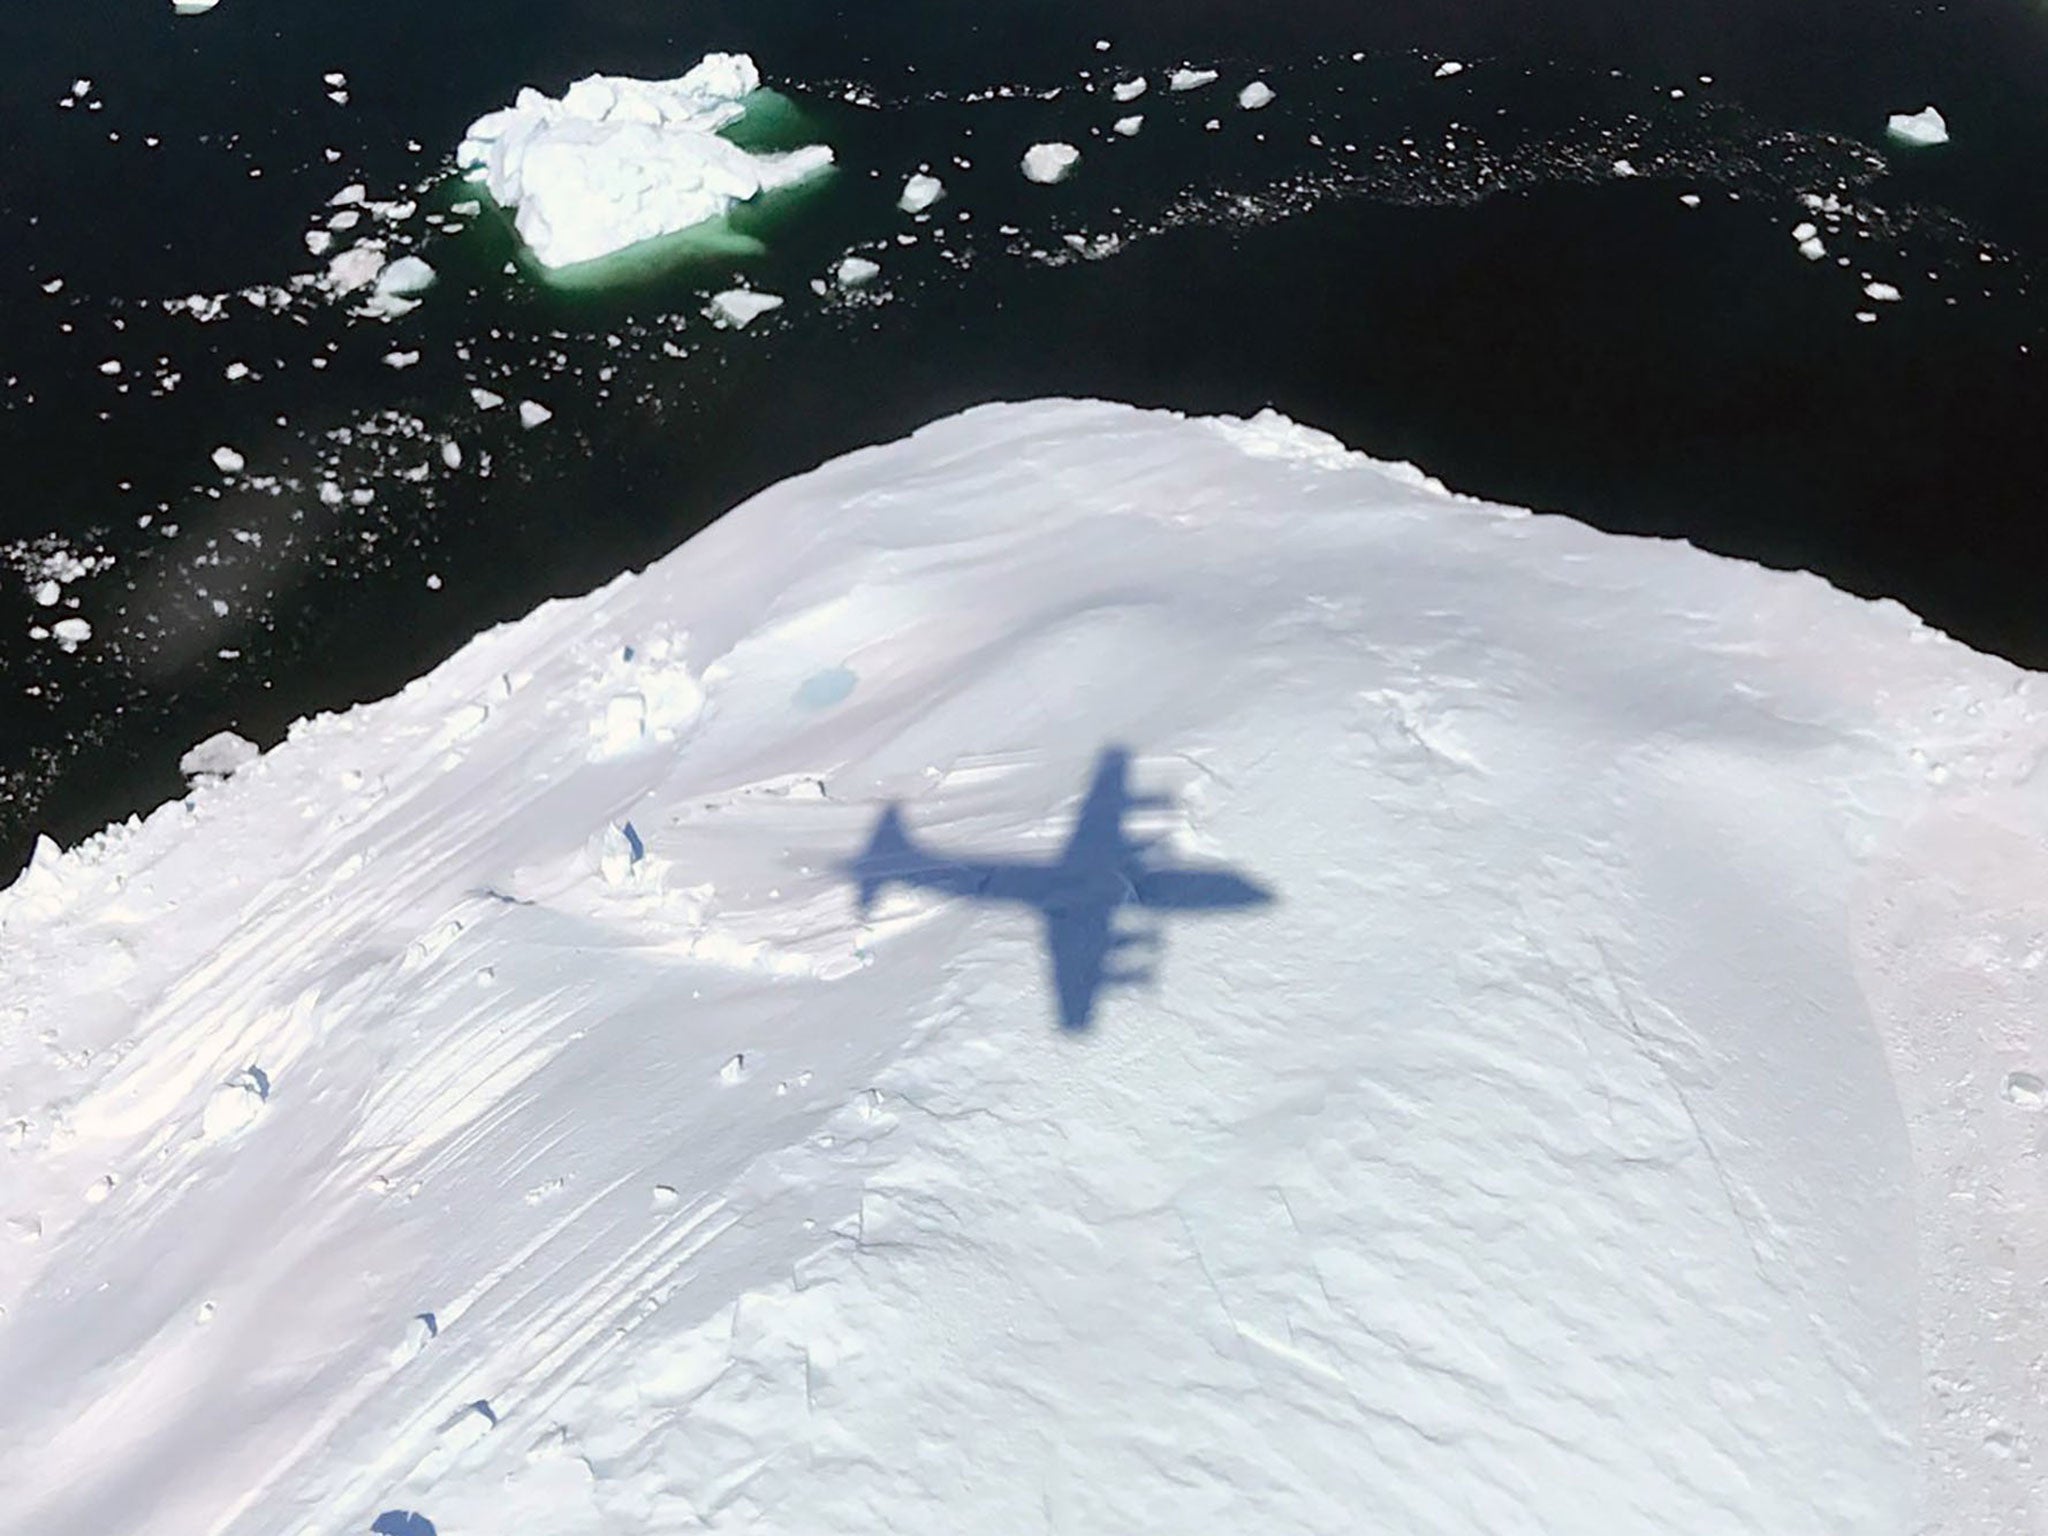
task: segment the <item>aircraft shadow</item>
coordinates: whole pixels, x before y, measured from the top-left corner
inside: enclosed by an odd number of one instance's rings
[[[1166,806],[1164,797],[1131,795],[1128,784],[1129,752],[1112,745],[1099,754],[1087,796],[1060,857],[1044,864],[1019,859],[954,857],[922,847],[914,839],[896,802],[886,806],[863,852],[840,868],[856,885],[858,906],[864,920],[882,891],[896,884],[953,897],[1019,906],[1037,912],[1043,928],[1061,1027],[1075,1032],[1090,1027],[1103,989],[1150,983],[1162,941],[1157,921],[1144,926],[1147,916],[1243,910],[1269,905],[1276,898],[1264,886],[1226,867],[1167,865],[1156,854],[1156,839],[1132,836],[1124,824],[1130,811]]]

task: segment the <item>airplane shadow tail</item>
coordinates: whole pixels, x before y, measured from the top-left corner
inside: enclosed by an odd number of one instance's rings
[[[918,867],[923,861],[912,843],[898,806],[891,802],[877,822],[866,848],[846,866],[846,872],[856,881],[859,912],[864,920],[885,887],[893,880]]]

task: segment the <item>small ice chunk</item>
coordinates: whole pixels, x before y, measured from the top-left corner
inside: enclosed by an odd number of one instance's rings
[[[88,621],[80,617],[71,616],[60,620],[51,626],[51,633],[64,650],[72,650],[92,637],[92,627]]]
[[[208,776],[228,777],[260,757],[260,749],[252,742],[231,730],[222,730],[193,746],[179,760],[179,771],[189,778]]]
[[[463,461],[463,452],[458,442],[451,439],[443,441],[440,447],[440,456],[445,466],[451,470],[461,469]]]
[[[341,88],[346,86],[347,80],[345,73],[338,71],[333,71],[323,74],[323,83],[332,88]]]
[[[469,392],[473,402],[480,411],[487,411],[495,409],[504,403],[505,396],[481,387],[472,386]]]
[[[1255,80],[1247,85],[1240,91],[1238,99],[1240,107],[1245,110],[1258,110],[1270,104],[1275,98],[1275,93],[1263,80]]]
[[[1194,90],[1212,83],[1220,77],[1216,70],[1185,68],[1176,68],[1169,76],[1168,84],[1171,91],[1180,92]]]
[[[881,269],[878,263],[863,257],[850,255],[842,260],[835,270],[835,280],[840,287],[849,289],[865,286],[880,274]]]
[[[1801,241],[1797,248],[1800,254],[1809,261],[1818,261],[1826,255],[1826,247],[1822,240],[1816,236]]]
[[[1022,157],[1022,172],[1027,179],[1035,183],[1050,184],[1063,180],[1070,174],[1080,159],[1080,151],[1072,145],[1058,142],[1033,144]]]
[[[54,579],[46,579],[36,586],[33,592],[33,599],[38,606],[53,607],[60,601],[63,589],[61,583]]]
[[[938,178],[920,172],[908,178],[899,197],[898,206],[902,211],[912,214],[923,212],[945,195],[944,185]]]
[[[1455,76],[1463,72],[1465,66],[1462,62],[1454,60],[1446,60],[1440,64],[1434,72],[1434,78],[1447,78]]]
[[[1893,284],[1880,281],[1870,281],[1863,286],[1863,293],[1871,300],[1877,302],[1899,302],[1902,297],[1901,290]]]
[[[1947,143],[1949,139],[1947,124],[1942,114],[1934,106],[1930,105],[1917,113],[1892,114],[1887,120],[1887,135],[1895,142],[1910,147],[1931,147]]]
[[[1117,119],[1113,126],[1113,131],[1121,137],[1135,137],[1141,129],[1144,121],[1143,114],[1136,114]]]
[[[1689,208],[1698,208],[1701,203],[1701,196],[1696,193],[1684,193],[1679,196],[1680,203]]]
[[[120,374],[122,370],[122,364],[118,359],[110,358],[99,364],[99,370],[103,375],[112,376]]]
[[[394,350],[383,355],[381,362],[397,371],[416,365],[420,361],[421,353],[417,350]]]
[[[1614,176],[1621,178],[1636,177],[1639,173],[1630,161],[1625,158],[1620,158],[1613,161],[1611,169]]]
[[[334,236],[330,231],[323,229],[315,229],[307,232],[303,239],[309,254],[316,256],[326,255],[334,246]]]
[[[248,377],[251,373],[250,366],[240,360],[228,362],[223,371],[223,377],[229,381],[239,381]]]
[[[222,445],[213,450],[211,458],[216,467],[224,474],[240,474],[245,467],[245,457],[232,447]]]
[[[191,16],[203,14],[210,11],[218,4],[218,0],[172,0],[172,8],[176,16]]]
[[[1792,228],[1791,237],[1797,243],[1802,243],[1815,238],[1818,234],[1818,226],[1810,221],[1802,221]]]
[[[437,274],[431,265],[417,256],[405,255],[394,260],[376,277],[376,292],[381,297],[411,297],[427,290],[437,281]]]
[[[733,289],[716,294],[704,310],[705,315],[721,327],[742,329],[763,315],[782,306],[785,301],[780,296],[743,289]]]
[[[1146,78],[1141,76],[1131,80],[1116,83],[1112,88],[1112,95],[1117,102],[1133,101],[1145,93],[1149,84]]]
[[[351,248],[334,257],[328,265],[326,281],[337,294],[345,295],[374,283],[385,266],[383,247],[373,243],[365,243]]]
[[[537,402],[530,400],[522,400],[517,409],[522,428],[529,430],[539,427],[552,419],[553,413],[551,409]]]

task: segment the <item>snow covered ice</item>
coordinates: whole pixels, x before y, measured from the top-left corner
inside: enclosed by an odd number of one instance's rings
[[[783,153],[750,153],[720,134],[745,115],[744,99],[760,88],[759,70],[746,55],[710,54],[679,79],[655,82],[596,74],[574,83],[559,100],[527,87],[511,107],[486,115],[471,126],[455,157],[515,216],[517,232],[538,261],[551,268],[589,261],[711,221],[767,191],[790,186],[824,173],[834,161],[829,146],[813,145]]]
[[[924,212],[944,196],[944,184],[936,177],[920,172],[908,177],[899,196],[898,206],[902,211],[913,215]]]
[[[1038,184],[1052,184],[1066,179],[1080,161],[1080,151],[1072,145],[1058,142],[1037,143],[1028,148],[1022,157],[1021,168],[1026,179]]]
[[[705,315],[722,328],[743,329],[761,316],[781,307],[785,301],[779,296],[746,289],[733,289],[717,293],[705,307]]]
[[[394,698],[312,722],[179,801],[64,853],[46,841],[1,901],[0,1472],[11,1527],[44,1536],[479,1533],[1006,1531],[2011,1533],[2039,1528],[2042,1081],[2048,1072],[2048,716],[2039,679],[1818,581],[1468,500],[1275,417],[1213,422],[1083,402],[978,408],[767,491],[644,572],[488,632]]]
[[[839,262],[834,270],[834,279],[838,286],[844,289],[860,288],[869,284],[881,274],[881,266],[869,258],[849,254]]]
[[[1950,141],[1946,122],[1939,110],[1930,105],[1919,112],[1894,114],[1887,120],[1887,134],[1893,141],[1909,147],[1930,147],[1942,145]]]

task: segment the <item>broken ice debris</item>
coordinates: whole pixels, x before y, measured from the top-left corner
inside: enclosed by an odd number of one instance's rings
[[[1908,147],[1930,147],[1948,143],[1949,135],[1944,117],[1934,106],[1930,105],[1917,113],[1892,114],[1887,120],[1887,134],[1893,141]]]
[[[850,255],[841,261],[835,271],[835,279],[840,287],[849,289],[863,286],[871,282],[881,271],[880,265],[866,258]]]
[[[926,210],[944,196],[944,185],[939,179],[928,174],[918,173],[908,177],[898,201],[899,208],[906,213],[916,214]]]
[[[1026,178],[1034,183],[1049,184],[1063,180],[1070,174],[1080,158],[1080,150],[1066,143],[1052,142],[1035,144],[1026,151],[1022,160],[1022,171]]]
[[[721,327],[742,329],[761,316],[783,305],[784,300],[779,296],[742,289],[733,289],[716,294],[704,310],[705,315]]]

